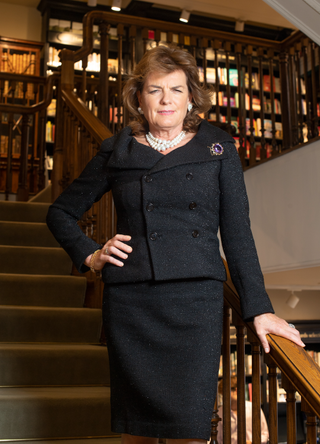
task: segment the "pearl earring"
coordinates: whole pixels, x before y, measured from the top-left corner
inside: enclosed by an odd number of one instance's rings
[[[138,111],[141,115],[144,114],[144,113],[141,107],[138,107]]]
[[[187,107],[188,112],[190,112],[191,111],[193,107],[192,103],[189,103]]]

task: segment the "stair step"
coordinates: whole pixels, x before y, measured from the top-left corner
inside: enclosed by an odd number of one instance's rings
[[[33,222],[40,222],[45,223],[48,210],[50,204],[46,203],[28,202],[18,202],[0,201],[0,220],[5,221],[10,221]]]
[[[22,342],[26,343],[35,342],[44,342],[55,343],[59,342],[72,343],[98,343],[101,335],[102,319],[101,309],[71,308],[37,307],[15,306],[0,306],[0,337],[2,342]]]
[[[44,386],[103,385],[110,385],[109,372],[109,364],[107,347],[99,345],[55,344],[0,344],[0,386]]]
[[[45,223],[31,222],[0,221],[0,245],[30,246],[53,247],[59,247],[58,243],[53,236]]]
[[[116,437],[98,438],[86,438],[82,439],[54,440],[41,440],[33,441],[28,440],[28,444],[121,444],[121,437],[119,436],[114,436]],[[9,442],[11,441],[6,441]]]
[[[62,387],[60,388],[0,388],[0,435],[2,440],[11,439],[35,439],[62,438],[103,437],[111,434],[110,423],[110,387]]]
[[[29,274],[12,274],[0,273],[0,305],[50,306],[53,307],[71,307],[78,308],[83,307],[87,282],[86,277],[70,276],[57,276]]]
[[[72,263],[66,252],[61,248],[55,248],[16,246],[7,246],[0,245],[0,269],[2,273],[34,274],[67,275],[71,275]]]

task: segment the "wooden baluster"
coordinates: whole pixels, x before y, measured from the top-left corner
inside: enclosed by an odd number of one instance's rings
[[[272,149],[272,154],[274,154],[277,148],[277,144],[275,135],[276,131],[275,126],[275,101],[274,80],[274,72],[273,68],[274,50],[269,48],[268,53],[269,65],[270,85],[270,89],[271,111],[272,133],[272,139],[271,143]]]
[[[84,103],[86,103],[86,99],[87,99],[86,95],[87,89],[87,76],[86,69],[88,65],[88,58],[87,56],[82,59],[82,67],[81,86],[81,97]]]
[[[26,106],[27,104],[27,96],[26,98],[28,87],[28,83],[26,82],[22,82],[22,102],[23,106]],[[21,83],[18,84],[21,85]]]
[[[17,94],[15,94],[17,86],[17,85],[16,81],[11,81],[10,87],[11,95],[11,100],[12,98],[11,103],[14,104],[15,102],[15,95]]]
[[[184,47],[185,37],[183,33],[179,33],[179,46],[182,50]]]
[[[242,74],[241,64],[242,52],[242,44],[236,44],[235,47],[238,76],[238,91],[239,105],[238,109],[239,127],[239,154],[243,168],[245,165],[245,122],[244,118],[245,108],[245,96],[243,95]]]
[[[4,90],[5,82],[4,80],[0,80],[0,102],[3,103],[4,103]]]
[[[260,141],[261,145],[260,154],[260,160],[262,160],[266,159],[266,146],[265,133],[264,110],[264,96],[263,73],[263,67],[262,65],[264,56],[264,52],[263,48],[259,48],[257,52],[258,53],[259,73],[259,87],[260,109],[260,118],[261,124],[260,133],[261,131],[260,137],[261,137]]]
[[[211,435],[210,444],[218,444],[218,438],[217,440],[218,431],[217,429],[219,421],[221,421],[218,414],[218,404],[217,402],[218,394],[215,401],[214,408],[211,423]]]
[[[99,79],[100,87],[99,85],[98,106],[98,116],[101,121],[110,129],[109,109],[109,76],[108,69],[109,47],[109,33],[110,25],[105,22],[101,22],[99,25],[100,39],[100,74]]]
[[[279,53],[280,65],[280,69],[281,91],[281,106],[282,114],[283,136],[283,149],[289,149],[292,147],[291,126],[291,113],[290,98],[289,86],[288,57],[288,53],[283,50]]]
[[[291,108],[292,126],[291,124],[292,132],[292,142],[293,146],[299,145],[298,132],[298,125],[297,106],[296,83],[295,59],[295,50],[293,46],[289,50],[289,68],[290,92],[291,100],[290,102]]]
[[[161,40],[161,31],[158,29],[156,29],[154,33],[154,39],[156,43],[156,47],[157,45],[158,47]]]
[[[122,54],[124,30],[124,25],[122,24],[118,24],[117,31],[118,29],[118,73],[117,104],[117,122],[116,129],[118,133],[120,131],[122,127],[122,123],[123,119],[121,110],[122,102]]]
[[[148,28],[142,28],[142,32],[143,48],[143,55],[147,50],[148,39],[148,35],[149,31]],[[169,34],[171,33],[168,33],[168,39],[169,39]],[[168,40],[168,43],[172,43],[170,41]]]
[[[39,154],[38,152],[39,160],[38,181],[37,180],[38,192],[45,188],[45,153],[46,145],[45,141],[46,133],[46,112],[47,111],[43,110],[40,112],[39,125]]]
[[[306,424],[307,432],[307,444],[316,444],[317,442],[317,418],[314,412],[309,406],[303,397],[301,399],[301,411],[302,411],[306,414],[307,418]]]
[[[220,84],[219,73],[219,68],[218,51],[221,45],[219,41],[215,40],[211,43],[213,43],[214,57],[215,78],[215,84],[216,104],[215,109],[216,117],[216,121],[220,123],[220,115],[219,94],[219,89]]]
[[[261,444],[261,389],[260,372],[261,368],[260,361],[260,343],[254,334],[248,331],[248,340],[251,344],[252,356],[252,444]]]
[[[130,51],[130,72],[131,74],[134,70],[136,65],[136,37],[137,31],[136,26],[130,26],[129,31]]]
[[[264,361],[269,369],[268,377],[269,387],[269,419],[268,423],[269,429],[269,444],[278,444],[278,405],[277,398],[278,400],[277,391],[277,366],[272,359],[269,354],[264,354]]]
[[[249,128],[250,134],[249,138],[250,148],[249,165],[254,165],[256,162],[256,153],[254,133],[253,114],[253,102],[252,79],[252,57],[253,49],[252,45],[247,45],[247,55],[248,77],[248,84],[249,106],[249,112],[250,126]]]
[[[206,50],[208,47],[208,39],[206,38],[202,38],[200,44],[201,49],[202,47],[203,57],[203,66],[204,84],[205,88],[207,85],[207,72],[206,74],[207,69],[207,65]],[[217,99],[218,101],[218,98]]]
[[[231,108],[230,99],[231,95],[230,78],[230,60],[229,60],[231,49],[231,43],[229,42],[225,42],[224,46],[224,50],[226,55],[226,60],[227,80],[226,90],[227,96],[227,120],[230,125],[231,123]]]
[[[190,38],[191,54],[194,56],[192,57],[196,57],[197,40],[196,36],[192,35]]]
[[[237,346],[237,426],[238,428],[237,433],[237,444],[246,444],[246,419],[245,396],[245,328],[243,322],[239,316],[234,312],[232,314],[232,323],[236,326]]]
[[[311,43],[311,77],[312,87],[311,91],[312,91],[311,97],[312,111],[312,131],[313,137],[317,137],[318,135],[318,127],[319,117],[317,111],[317,95],[318,97],[317,91],[316,78],[315,57],[315,43]]]
[[[298,99],[297,97],[298,103],[298,139],[299,143],[303,143],[304,139],[303,132],[303,125],[304,127],[303,120],[302,98],[301,79],[300,59],[301,47],[301,43],[297,43],[295,46],[296,56],[296,65],[297,79]]]
[[[8,138],[7,157],[7,161],[6,178],[5,199],[5,200],[9,200],[9,195],[12,191],[12,155],[13,133],[13,114],[9,113],[11,114],[8,114]]]
[[[223,440],[224,444],[231,444],[231,384],[230,376],[231,378],[230,357],[230,307],[226,304],[224,305],[223,324],[223,342],[222,346],[223,352]]]
[[[308,49],[309,41],[308,37],[303,39],[302,48],[303,56],[304,72],[304,76],[306,92],[306,110],[307,116],[306,120],[307,126],[307,136],[308,140],[312,139],[313,137],[312,124],[310,112],[311,97],[309,84],[308,79]]]
[[[285,375],[282,372],[281,379],[281,386],[285,389],[286,393],[287,411],[286,410],[287,424],[287,444],[296,444],[296,406],[295,391],[296,391],[294,387]]]
[[[29,197],[29,190],[27,182],[28,172],[28,154],[29,142],[30,122],[30,118],[28,114],[24,114],[22,120],[22,128],[21,145],[20,168],[19,179],[19,183],[17,195],[17,201],[27,201]]]

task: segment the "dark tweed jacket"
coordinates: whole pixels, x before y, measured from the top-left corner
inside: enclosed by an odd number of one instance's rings
[[[209,278],[225,281],[226,273],[220,254],[217,233],[220,225],[221,237],[232,279],[241,299],[243,318],[248,319],[265,312],[274,312],[266,293],[248,217],[248,203],[241,165],[233,140],[227,133],[203,121],[196,136],[186,145],[173,151],[165,156],[150,148],[140,144],[132,137],[130,128],[126,128],[117,135],[106,140],[102,143],[100,152],[91,160],[82,173],[61,195],[48,210],[47,223],[60,245],[65,249],[81,272],[89,270],[83,263],[85,258],[101,246],[85,236],[77,224],[83,213],[107,191],[112,190],[118,218],[117,233],[132,235],[130,245],[134,248],[122,268],[107,263],[102,273],[104,283],[120,283],[152,280],[156,281],[195,278]],[[211,155],[210,146],[219,142],[225,151],[220,155]]]

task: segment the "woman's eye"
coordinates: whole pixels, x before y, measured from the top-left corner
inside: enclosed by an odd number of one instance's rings
[[[181,93],[182,91],[180,89],[176,89],[173,91]]]
[[[159,91],[160,90],[154,89],[156,90],[152,90],[148,93],[153,94]]]

